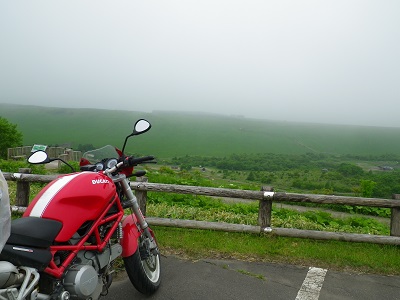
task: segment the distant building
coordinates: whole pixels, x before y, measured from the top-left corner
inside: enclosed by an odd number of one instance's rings
[[[389,166],[379,166],[378,165],[379,169],[386,171],[390,171],[394,169],[393,167]]]

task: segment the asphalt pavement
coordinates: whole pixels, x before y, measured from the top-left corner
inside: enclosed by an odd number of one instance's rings
[[[144,299],[169,299],[178,300],[197,299],[222,300],[226,299],[233,300],[271,299],[294,300],[333,300],[337,299],[344,300],[377,300],[386,300],[400,299],[400,276],[388,276],[339,272],[321,269],[316,266],[300,266],[286,265],[258,262],[248,262],[233,260],[223,260],[205,259],[194,261],[179,258],[175,256],[162,256],[161,260],[162,266],[162,283],[158,291],[153,296],[145,296],[136,291],[125,274],[121,274],[118,279],[114,281],[107,296],[101,299],[113,300]]]

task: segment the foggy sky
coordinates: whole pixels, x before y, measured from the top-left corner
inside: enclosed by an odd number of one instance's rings
[[[400,89],[400,0],[330,0],[292,0],[141,0],[123,1],[79,0],[57,1],[51,0],[21,1],[0,0],[0,103],[32,104],[45,106],[120,109],[150,112],[154,110],[197,111],[278,120],[400,127],[399,107]]]

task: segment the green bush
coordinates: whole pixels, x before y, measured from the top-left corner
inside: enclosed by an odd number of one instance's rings
[[[68,174],[70,173],[79,171],[79,162],[71,161],[67,162],[74,168],[72,169],[67,165],[63,163],[62,162],[59,168],[58,167],[58,172],[61,174]]]
[[[32,174],[46,174],[46,171],[44,165],[32,165],[25,161],[20,161],[4,160],[0,159],[0,169],[2,172],[17,173],[20,167],[21,168],[30,168]]]

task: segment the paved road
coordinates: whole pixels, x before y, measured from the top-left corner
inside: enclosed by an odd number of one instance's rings
[[[137,292],[125,276],[114,282],[108,296],[101,298],[108,300],[149,299],[194,300],[199,299],[220,300],[227,299],[234,300],[251,299],[318,300],[347,300],[370,300],[386,300],[400,299],[400,276],[361,275],[336,272],[322,269],[265,263],[207,259],[196,261],[183,260],[172,256],[162,257],[162,284],[156,294],[149,297],[144,296]]]

